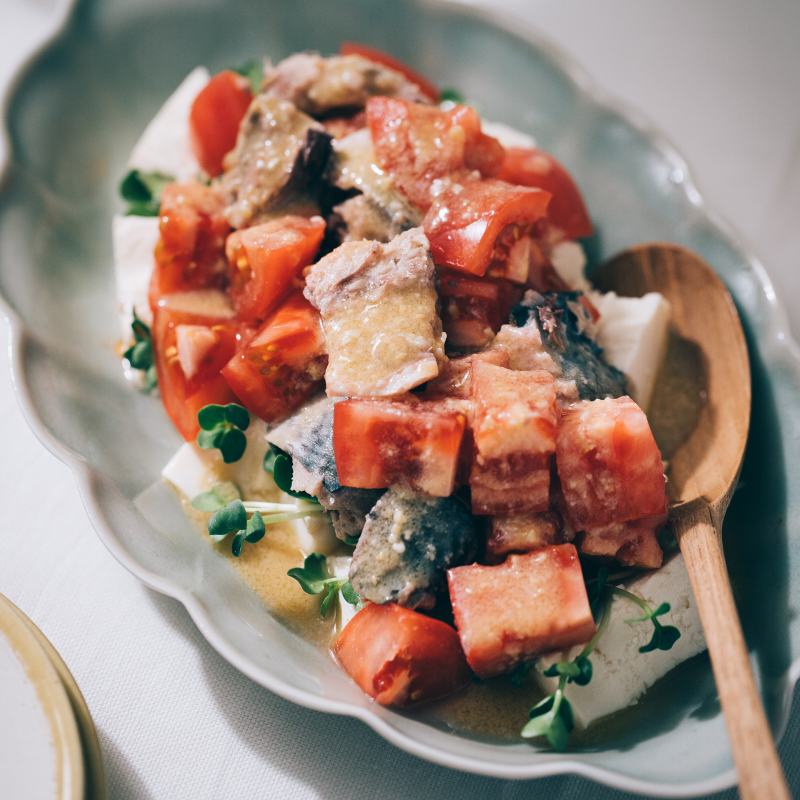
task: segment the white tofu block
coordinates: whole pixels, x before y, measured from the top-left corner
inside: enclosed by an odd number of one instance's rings
[[[259,499],[265,492],[274,493],[276,488],[271,476],[263,470],[263,459],[268,446],[266,439],[266,423],[259,419],[253,418],[246,432],[247,446],[241,459],[231,464],[225,464],[218,450],[203,450],[193,442],[185,443],[162,470],[161,476],[173,484],[189,498],[209,490],[215,482],[229,481],[237,484],[244,499]]]
[[[601,315],[597,323],[597,339],[607,361],[625,373],[629,380],[629,395],[646,413],[648,408],[656,378],[666,352],[670,314],[670,303],[660,293],[649,293],[640,298],[621,297],[612,292],[603,295],[592,293],[591,298]]]
[[[115,269],[119,320],[123,344],[127,347],[133,340],[131,328],[134,308],[139,318],[149,326],[152,322],[152,314],[148,300],[149,285],[154,265],[154,251],[159,238],[159,219],[155,217],[146,217],[114,215],[112,226],[112,235]]]
[[[626,619],[641,617],[641,609],[629,599],[613,597],[610,624],[590,657],[593,668],[592,679],[586,687],[568,683],[565,694],[572,706],[577,726],[583,727],[608,714],[636,703],[639,697],[660,678],[680,663],[706,650],[706,644],[683,556],[677,550],[659,570],[647,573],[625,583],[624,587],[655,607],[666,601],[670,603],[671,612],[658,618],[663,625],[673,625],[680,630],[681,636],[669,651],[638,652],[638,648],[648,643],[652,636],[653,626],[651,622],[625,623]],[[537,681],[546,692],[551,693],[557,688],[558,679],[544,677],[542,673],[554,662],[574,659],[581,651],[583,646],[575,646],[565,653],[551,654],[538,660],[534,673]]]
[[[555,245],[552,249],[550,258],[553,266],[558,274],[572,289],[582,291],[587,294],[593,290],[591,285],[584,275],[584,271],[587,261],[583,248],[577,241],[567,240]]]
[[[321,517],[309,517],[291,521],[296,533],[299,547],[305,557],[314,551],[326,556],[339,549],[341,542],[336,536],[329,515]],[[297,499],[282,493],[280,503],[297,503]]]
[[[189,130],[189,116],[193,102],[210,78],[208,71],[203,67],[196,67],[184,80],[168,99],[150,122],[132,151],[128,164],[129,169],[135,169],[149,173],[153,172],[175,177],[178,182],[185,182],[202,171],[191,149]]]
[[[237,484],[244,500],[262,499],[265,493],[275,494],[276,487],[272,478],[263,468],[263,459],[268,446],[266,439],[266,424],[261,420],[253,418],[246,432],[248,443],[243,457],[237,462],[225,464],[218,450],[203,450],[194,442],[184,443],[160,474],[190,499],[201,493],[209,490],[216,482],[229,481]],[[336,537],[329,516],[308,518],[290,521],[296,533],[299,548],[305,556],[313,552],[319,552],[326,556],[340,547],[341,543]],[[295,504],[297,499],[282,493],[277,502]]]
[[[481,128],[483,133],[497,139],[503,147],[510,148],[508,147],[526,148],[530,149],[536,147],[535,139],[530,135],[505,124],[497,122],[491,122],[487,120],[481,120]]]

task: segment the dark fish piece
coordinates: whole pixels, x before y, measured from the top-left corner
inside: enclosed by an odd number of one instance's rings
[[[323,488],[329,492],[336,492],[340,487],[333,449],[333,415],[335,400],[322,396],[305,405],[279,425],[268,432],[267,440],[299,461],[310,473],[321,478]]]
[[[359,55],[335,56],[324,58],[317,53],[305,52],[292,55],[282,61],[276,66],[269,65],[265,72],[263,88],[270,89],[282,98],[290,101],[303,111],[313,116],[322,116],[336,109],[348,109],[353,110],[363,108],[369,98],[378,95],[389,96],[416,102],[431,103],[418,86],[399,73]]]
[[[433,608],[438,593],[446,588],[446,569],[471,562],[477,549],[478,537],[474,519],[464,504],[454,497],[438,498],[402,488],[392,488],[383,495],[370,512],[354,554],[349,575],[354,588],[361,597],[377,603],[393,602],[413,608]]]
[[[228,221],[234,228],[242,228],[286,213],[317,210],[314,193],[330,155],[332,137],[323,130],[320,124],[299,110],[290,102],[270,93],[263,93],[254,98],[241,124],[236,147],[226,158],[221,187],[226,196]]]
[[[624,396],[627,390],[627,380],[620,370],[603,360],[602,351],[591,333],[591,317],[579,301],[582,291],[542,293],[527,292],[523,302],[511,309],[511,323],[517,327],[536,325],[539,329],[544,347],[562,371],[564,380],[574,380],[581,400],[591,400]]]
[[[333,399],[322,396],[302,407],[294,414],[267,434],[267,440],[293,457],[296,476],[300,471],[297,467],[298,462],[305,472],[303,485],[297,487],[314,495],[328,512],[337,537],[344,540],[348,537],[360,535],[365,523],[367,514],[385,491],[344,487],[340,486],[333,450],[333,413],[335,402],[342,398]]]

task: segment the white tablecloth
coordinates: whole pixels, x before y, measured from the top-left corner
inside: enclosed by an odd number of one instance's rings
[[[4,524],[0,537],[0,589],[38,624],[63,656],[84,692],[99,731],[113,800],[202,800],[268,798],[375,800],[511,798],[619,798],[627,796],[571,776],[521,783],[482,778],[437,767],[394,749],[361,723],[295,707],[245,678],[225,662],[201,637],[181,605],[142,586],[105,551],[87,520],[71,473],[39,444],[17,408],[4,347],[0,356],[0,507]],[[800,11],[797,0],[719,0],[655,2],[636,0],[507,0],[501,5],[528,19],[583,64],[603,86],[642,110],[666,132],[688,160],[704,196],[742,231],[764,260],[790,313],[794,334],[800,336],[800,269]],[[14,66],[45,32],[54,12],[52,0],[0,0],[0,85],[5,85]],[[793,793],[800,798],[800,701],[795,701],[789,728],[780,749]]]

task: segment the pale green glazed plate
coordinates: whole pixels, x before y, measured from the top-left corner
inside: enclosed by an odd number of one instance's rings
[[[209,643],[241,671],[278,694],[311,708],[358,717],[399,747],[440,764],[499,777],[528,778],[572,771],[625,790],[665,796],[692,796],[727,788],[736,780],[707,658],[693,659],[655,687],[640,704],[627,711],[624,724],[599,729],[595,743],[562,755],[523,742],[504,745],[456,735],[412,716],[374,706],[331,661],[285,629],[191,527],[170,495],[151,490],[134,504],[181,442],[156,399],[133,392],[124,380],[113,348],[117,337],[110,230],[111,213],[121,208],[115,190],[131,147],[161,103],[193,67],[202,63],[212,71],[265,54],[276,60],[301,49],[335,52],[341,39],[355,39],[388,50],[424,71],[441,86],[455,86],[480,103],[487,117],[527,131],[568,166],[580,184],[599,233],[590,250],[593,264],[633,243],[656,240],[675,241],[692,248],[713,265],[731,289],[747,330],[753,374],[752,428],[741,483],[725,522],[726,553],[746,632],[773,731],[783,731],[800,667],[800,358],[765,272],[709,210],[693,187],[684,161],[639,117],[605,98],[581,71],[524,27],[439,3],[308,0],[166,0],[139,2],[80,2],[58,36],[21,74],[4,114],[12,149],[0,200],[0,287],[11,329],[14,379],[25,414],[42,442],[74,469],[90,518],[111,553],[146,584],[183,602]]]

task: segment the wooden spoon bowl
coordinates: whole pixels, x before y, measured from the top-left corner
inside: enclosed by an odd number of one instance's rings
[[[733,300],[721,280],[705,262],[689,250],[674,244],[647,244],[628,249],[600,268],[592,278],[599,290],[637,297],[655,290],[670,300],[672,332],[693,346],[700,355],[706,392],[698,406],[699,412],[688,434],[669,456],[668,485],[671,524],[684,556],[702,621],[739,778],[740,795],[747,800],[790,798],[753,676],[724,561],[721,534],[722,522],[738,480],[750,422],[751,382],[746,341]]]

